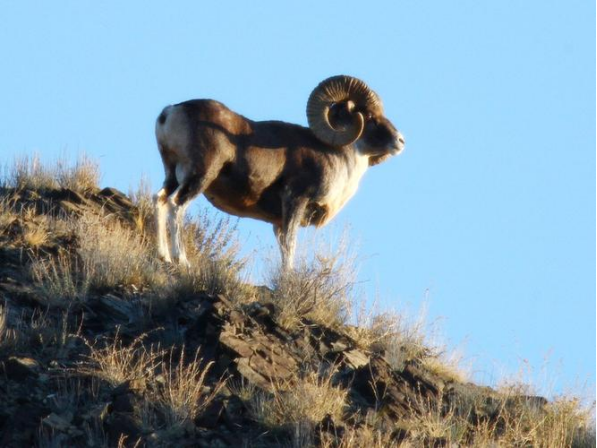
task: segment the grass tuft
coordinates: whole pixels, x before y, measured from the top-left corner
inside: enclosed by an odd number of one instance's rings
[[[57,161],[55,169],[55,175],[58,185],[63,188],[81,192],[90,191],[98,189],[100,177],[99,163],[84,153],[78,156],[74,164],[71,164],[67,158],[62,158]]]
[[[85,373],[98,377],[115,387],[127,381],[138,380],[145,380],[153,375],[156,368],[159,364],[163,352],[152,350],[147,350],[143,344],[146,334],[143,334],[133,340],[131,344],[127,346],[122,341],[118,332],[112,341],[100,348],[97,344],[87,343],[90,350],[88,361],[80,370]]]
[[[99,163],[82,152],[73,164],[65,157],[59,159],[53,164],[45,164],[41,162],[39,154],[27,155],[16,157],[11,167],[7,170],[7,174],[3,180],[4,186],[21,190],[48,190],[60,188],[65,188],[80,192],[97,189],[101,175],[100,176]]]
[[[163,284],[165,277],[151,247],[139,234],[126,227],[115,219],[110,217],[103,217],[90,213],[85,213],[76,221],[74,230],[79,244],[77,254],[81,260],[83,272],[90,286],[96,289],[107,289],[131,285],[142,286],[148,285],[157,286]]]
[[[245,286],[241,280],[241,272],[249,260],[239,257],[240,247],[238,240],[236,226],[232,224],[231,218],[226,217],[217,219],[205,210],[201,210],[198,215],[187,219],[183,231],[183,239],[185,244],[190,267],[179,267],[176,279],[167,286],[164,295],[169,296],[187,296],[196,293],[205,293],[213,295],[223,294],[233,300],[241,300],[245,295]]]
[[[140,180],[135,188],[129,188],[129,197],[137,209],[137,214],[135,217],[135,222],[136,228],[139,232],[155,234],[155,222],[154,205],[152,195],[152,188],[148,179],[144,175]]]
[[[195,353],[194,358],[189,362],[185,362],[184,345],[177,360],[174,355],[174,350],[170,350],[169,358],[161,365],[162,369],[159,385],[154,391],[150,399],[150,408],[163,417],[168,428],[174,429],[182,427],[188,422],[192,421],[204,411],[225,385],[225,380],[221,379],[209,387],[207,385],[207,376],[214,362],[205,363],[200,356],[199,349]]]
[[[298,260],[297,267],[291,271],[286,271],[279,267],[273,269],[270,273],[268,281],[273,291],[273,299],[276,305],[277,315],[277,322],[283,327],[289,330],[297,329],[305,318],[310,319],[315,322],[333,327],[347,322],[349,317],[353,299],[351,295],[354,289],[356,276],[355,257],[348,253],[347,240],[343,240],[335,253],[329,255],[320,250],[310,259],[302,257]]]
[[[245,402],[255,420],[270,428],[306,423],[315,424],[323,420],[325,416],[330,416],[336,421],[340,421],[346,405],[346,399],[348,391],[332,384],[333,370],[324,373],[314,372],[307,372],[290,379],[272,383],[272,392],[270,393],[253,389],[252,393],[243,394],[250,397]]]
[[[57,256],[49,258],[34,257],[30,266],[30,270],[33,280],[37,284],[38,290],[50,306],[63,306],[68,305],[71,301],[84,300],[87,296],[90,285],[89,279],[78,274],[79,271],[76,259],[66,253],[62,253]]]
[[[57,189],[59,185],[56,178],[55,170],[41,162],[39,154],[34,154],[30,157],[27,155],[16,157],[13,164],[9,170],[7,179],[5,182],[8,187],[15,188],[19,190],[26,190],[24,189],[36,190]]]

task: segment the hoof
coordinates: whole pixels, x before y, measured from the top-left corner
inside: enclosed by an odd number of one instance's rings
[[[187,258],[186,257],[182,257],[178,259],[177,264],[182,267],[186,268],[190,268],[191,266]]]
[[[158,256],[158,259],[164,263],[169,264],[173,264],[173,263],[172,259],[168,256],[165,256],[162,255]]]

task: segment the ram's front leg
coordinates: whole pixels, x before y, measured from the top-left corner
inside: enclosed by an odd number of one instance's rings
[[[282,261],[282,270],[289,271],[293,269],[298,231],[304,216],[309,199],[303,197],[293,198],[288,195],[283,200],[282,212],[283,210],[282,223],[280,226],[274,226],[274,230],[280,249]]]

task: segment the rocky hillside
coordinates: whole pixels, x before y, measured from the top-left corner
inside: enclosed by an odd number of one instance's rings
[[[43,187],[31,188],[6,183],[0,191],[0,447],[191,446],[220,447],[299,446],[355,447],[426,446],[591,446],[583,413],[574,400],[564,399],[551,402],[517,388],[498,391],[468,383],[439,360],[435,354],[393,321],[381,315],[364,328],[347,325],[346,309],[347,291],[331,265],[311,267],[292,274],[280,274],[268,287],[244,284],[238,277],[241,263],[229,245],[231,229],[224,222],[188,222],[187,231],[193,266],[187,271],[160,263],[153,252],[151,218],[148,198],[138,194],[133,200],[115,189]]]

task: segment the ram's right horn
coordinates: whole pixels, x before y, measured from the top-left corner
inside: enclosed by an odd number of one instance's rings
[[[354,77],[339,75],[323,80],[312,92],[307,103],[307,115],[309,126],[317,138],[323,142],[336,147],[348,145],[356,141],[361,135],[364,129],[365,119],[364,113],[369,113],[375,116],[383,116],[383,105],[377,94],[362,81]],[[344,111],[349,113],[349,123],[336,124],[331,120],[330,113],[335,106],[343,107]]]

